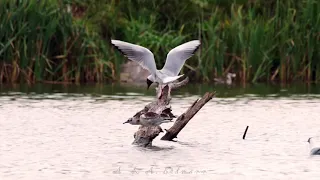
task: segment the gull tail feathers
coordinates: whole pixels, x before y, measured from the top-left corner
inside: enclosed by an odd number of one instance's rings
[[[174,119],[170,117],[164,117],[163,120],[166,121],[172,121]]]
[[[166,77],[163,79],[163,83],[170,83],[178,79],[184,75],[182,74],[183,75],[176,76]]]
[[[160,122],[162,123],[160,124],[173,122],[172,120],[164,120]]]
[[[160,115],[163,121],[172,121],[173,120],[172,116],[171,118],[169,114],[162,114]]]

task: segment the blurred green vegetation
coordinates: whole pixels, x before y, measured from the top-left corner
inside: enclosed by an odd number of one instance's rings
[[[1,0],[0,8],[0,82],[19,82],[24,81],[32,83],[40,81],[99,82],[114,81],[118,79],[121,65],[126,59],[110,46],[110,39],[117,39],[141,45],[150,49],[155,55],[158,68],[162,67],[169,50],[182,43],[195,39],[201,39],[202,47],[198,53],[188,60],[181,73],[186,73],[191,70],[196,71],[196,75],[190,79],[199,81],[210,82],[217,76],[222,76],[229,72],[237,73],[237,80],[243,82],[276,81],[286,82],[299,81],[320,81],[320,0],[247,0],[159,0],[155,1],[145,0],[129,0],[125,1],[113,0]]]

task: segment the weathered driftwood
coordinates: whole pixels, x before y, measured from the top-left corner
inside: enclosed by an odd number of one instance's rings
[[[141,115],[147,112],[154,112],[159,114],[161,113],[165,113],[169,115],[171,117],[175,117],[172,113],[171,107],[169,105],[171,99],[170,96],[170,90],[172,90],[180,87],[188,83],[188,77],[183,80],[183,81],[176,83],[171,84],[168,86],[163,87],[162,91],[162,95],[155,101],[150,103],[144,107],[145,108],[138,112],[131,118],[135,119],[139,119]],[[138,130],[134,135],[135,140],[134,140],[133,144],[141,146],[151,146],[152,144],[153,139],[157,137],[163,131],[160,126],[153,126],[149,127],[145,126],[140,126]]]
[[[197,99],[186,112],[180,115],[177,119],[174,124],[170,129],[166,130],[166,134],[160,139],[162,140],[166,140],[170,141],[177,137],[178,134],[185,126],[194,116],[208,101],[212,99],[215,94],[214,92],[212,93],[207,92],[201,99]]]
[[[183,81],[170,84],[162,88],[162,92],[160,97],[156,101],[152,102],[147,105],[140,111],[135,114],[132,118],[140,118],[140,114],[141,115],[147,112],[154,112],[158,114],[163,113],[167,114],[171,117],[176,117],[172,114],[172,110],[170,104],[171,97],[170,96],[171,90],[174,90],[188,83],[189,80],[187,76]],[[174,124],[166,133],[160,140],[170,140],[174,139],[177,135],[192,118],[209,100],[213,98],[214,93],[206,93],[201,99],[196,100],[190,108],[184,113],[178,117]],[[134,135],[134,140],[133,144],[146,147],[147,146],[151,146],[153,139],[157,137],[163,131],[160,126],[140,126],[138,130]]]

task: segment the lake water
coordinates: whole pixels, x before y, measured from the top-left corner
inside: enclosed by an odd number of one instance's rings
[[[0,180],[7,180],[29,179],[31,180],[46,179],[58,180],[85,179],[99,180],[106,179],[259,179],[318,179],[320,175],[320,158],[308,156],[310,151],[307,139],[312,136],[320,136],[320,86],[310,85],[294,85],[290,86],[272,85],[248,85],[244,87],[235,86],[189,85],[174,93],[171,103],[174,114],[178,115],[184,112],[193,102],[207,91],[217,91],[217,96],[206,104],[194,117],[180,133],[176,142],[161,141],[162,133],[153,142],[154,148],[143,148],[132,146],[133,134],[139,127],[122,123],[154,99],[155,93],[153,89],[148,91],[144,88],[115,85],[88,85],[84,86],[44,85],[39,84],[32,86],[22,85],[10,86],[0,85]],[[246,126],[250,126],[245,141],[242,136]],[[162,128],[168,128],[173,124],[164,124]]]

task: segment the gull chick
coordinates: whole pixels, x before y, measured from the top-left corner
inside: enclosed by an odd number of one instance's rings
[[[165,64],[161,70],[157,69],[153,53],[148,49],[144,47],[126,42],[118,40],[111,40],[112,44],[129,59],[138,63],[143,68],[147,70],[151,73],[147,78],[146,83],[147,81],[147,90],[152,83],[157,83],[161,86],[172,82],[180,78],[184,74],[180,75],[179,74],[186,60],[193,56],[201,44],[199,40],[193,40],[178,46],[168,52]],[[161,91],[159,91],[158,98],[161,94]]]

